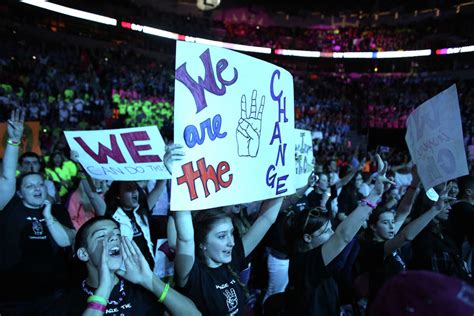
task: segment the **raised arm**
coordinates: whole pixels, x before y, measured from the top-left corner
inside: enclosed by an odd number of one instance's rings
[[[451,190],[452,185],[447,185],[442,191],[438,200],[433,207],[416,219],[410,223],[399,232],[394,238],[389,240],[385,242],[384,247],[384,252],[385,256],[387,256],[397,249],[401,247],[407,243],[413,240],[439,213],[446,210],[450,208],[450,204],[446,202],[453,198],[450,198],[447,193]]]
[[[173,213],[176,226],[177,237],[176,241],[175,260],[175,270],[176,272],[175,277],[177,285],[181,287],[184,287],[188,281],[189,275],[195,260],[195,254],[194,231],[191,213],[190,211],[178,211]]]
[[[273,224],[275,222],[283,202],[283,197],[279,197],[267,200],[262,204],[260,215],[248,231],[242,238],[245,256],[248,256],[255,248],[260,242]]]
[[[183,146],[176,144],[172,144],[168,146],[167,145],[164,157],[164,162],[165,166],[170,174],[171,176],[172,170],[172,165],[174,161],[181,160],[185,153],[181,150]],[[154,188],[150,192],[147,197],[147,203],[150,210],[152,210],[159,198],[166,188],[166,180],[157,180]]]
[[[371,213],[374,205],[379,201],[384,189],[384,183],[389,182],[385,175],[387,168],[387,164],[383,162],[379,155],[377,155],[378,169],[378,174],[375,186],[366,199],[366,203],[359,206],[343,221],[340,223],[335,232],[327,242],[323,244],[321,251],[323,259],[325,265],[328,265],[346,246],[354,237]]]
[[[85,175],[85,179],[81,179],[80,186],[81,184],[92,205],[95,211],[97,216],[102,216],[105,214],[106,210],[106,204],[102,196],[98,193],[96,188],[91,177],[87,174],[83,174]]]
[[[147,198],[147,204],[150,211],[152,210],[159,199],[159,198],[166,188],[166,180],[157,180],[153,189],[148,193]]]
[[[412,175],[412,180],[411,184],[408,188],[399,205],[396,213],[394,227],[394,234],[396,235],[410,213],[420,190],[419,188],[420,180],[417,171],[416,166],[413,166],[411,171]]]
[[[87,172],[85,172],[82,166],[79,161],[78,153],[75,151],[71,151],[71,160],[77,164],[78,170],[78,174],[81,179],[80,185],[81,185],[89,199],[93,207],[96,212],[96,215],[101,216],[105,215],[106,209],[106,204],[102,196],[98,193],[94,184],[93,180]]]
[[[25,116],[25,109],[17,109],[12,111],[10,119],[8,121],[7,128],[8,138],[5,150],[0,178],[0,210],[2,210],[15,194],[16,180],[16,169],[19,152],[19,145],[20,147],[23,133],[23,128]]]
[[[359,169],[362,166],[359,166],[359,168],[353,168],[348,172],[348,174],[341,179],[336,183],[335,182],[336,189],[339,189],[348,184],[356,174],[359,170]]]
[[[316,181],[317,177],[316,175],[313,171],[309,176],[308,179],[307,184],[303,187],[299,189],[293,194],[285,197],[281,209],[286,209],[290,206],[297,202],[300,198],[301,199],[308,189],[312,187],[316,184],[317,180]]]
[[[50,201],[46,199],[44,203],[45,206],[43,212],[43,216],[45,220],[48,229],[52,237],[58,246],[63,247],[67,247],[72,245],[75,235],[75,231],[63,225],[52,215],[51,208],[52,207]]]
[[[167,235],[168,245],[174,252],[176,248],[177,234],[176,226],[174,218],[173,218],[170,213],[167,220]]]

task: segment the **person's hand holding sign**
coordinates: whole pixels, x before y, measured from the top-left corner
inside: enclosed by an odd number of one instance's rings
[[[246,96],[242,94],[241,101],[241,117],[239,120],[236,133],[238,149],[238,155],[242,157],[256,157],[259,149],[261,132],[263,111],[265,102],[265,98],[263,95],[261,98],[260,106],[257,114],[257,90],[252,90],[252,98],[250,110],[250,115],[247,114],[247,107]]]

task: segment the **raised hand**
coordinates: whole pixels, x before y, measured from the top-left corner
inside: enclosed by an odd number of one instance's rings
[[[121,236],[121,244],[122,254],[124,261],[126,271],[120,270],[116,272],[116,273],[132,283],[138,284],[142,286],[147,289],[152,290],[152,285],[153,273],[150,268],[148,263],[144,257],[140,250],[134,241],[130,241],[127,237]]]
[[[439,212],[441,212],[445,210],[450,209],[450,205],[448,202],[456,200],[456,198],[450,197],[449,194],[453,186],[452,182],[447,185],[445,183],[444,186],[442,190],[439,194],[439,196],[438,201],[434,204],[435,209]]]
[[[182,150],[183,146],[179,144],[172,144],[167,146],[166,147],[166,151],[164,157],[164,163],[167,169],[170,173],[171,175],[172,171],[172,167],[175,160],[176,161],[182,160],[185,154]]]
[[[44,218],[47,219],[51,218],[52,216],[52,207],[51,202],[47,199],[45,199],[45,201],[43,203],[44,208],[42,213]]]
[[[260,105],[257,113],[257,91],[253,90],[250,110],[250,114],[247,113],[247,107],[246,96],[242,94],[241,101],[241,117],[238,122],[236,133],[238,149],[238,155],[242,157],[256,157],[259,149],[261,132],[263,111],[265,103],[265,96],[261,97]]]
[[[385,184],[390,184],[395,185],[395,182],[394,182],[386,177],[386,173],[388,169],[388,163],[383,161],[379,154],[376,155],[377,165],[377,176],[375,184],[373,191],[378,195],[382,195],[385,189]]]
[[[95,294],[103,297],[108,298],[113,289],[114,285],[114,278],[113,273],[110,272],[108,264],[108,238],[104,238],[102,245],[102,249],[100,261],[99,266],[99,281],[98,288]]]
[[[10,119],[8,121],[7,133],[10,140],[16,143],[20,143],[22,138],[23,133],[23,129],[25,117],[25,110],[26,109],[22,108],[20,109],[16,109],[12,111]]]

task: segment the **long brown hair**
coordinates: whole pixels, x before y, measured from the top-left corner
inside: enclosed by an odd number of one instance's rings
[[[221,220],[228,219],[232,221],[233,217],[231,213],[225,212],[223,208],[219,207],[200,211],[196,213],[193,219],[194,234],[195,246],[195,251],[196,259],[202,263],[206,264],[206,259],[203,251],[201,246],[206,242],[209,233],[217,222]],[[242,282],[238,273],[233,270],[229,264],[224,264],[242,289],[246,298],[250,297],[246,285]]]

